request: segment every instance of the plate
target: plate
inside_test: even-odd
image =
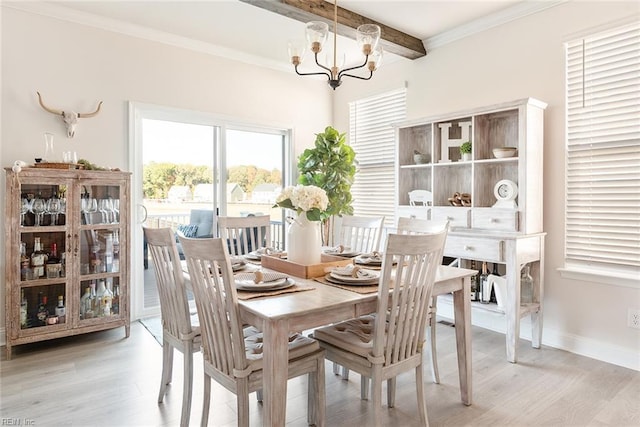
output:
[[[343,279],[338,279],[334,278],[330,273],[325,276],[325,280],[326,280],[331,283],[340,285],[355,286],[373,286],[378,284],[378,279],[373,280],[375,281],[370,281],[362,282],[364,281],[354,282],[348,282],[341,280]],[[337,276],[340,277],[344,277],[342,276]]]
[[[378,282],[379,277],[379,273],[375,271],[363,269],[360,269],[360,272],[364,275],[357,277],[353,277],[352,275],[348,275],[335,270],[330,272],[329,275],[331,278],[348,284],[355,283],[374,284]]]
[[[362,252],[356,251],[352,251],[349,247],[345,248],[341,251],[338,249],[334,247],[323,247],[322,250],[324,254],[345,257],[353,257],[358,255]]]
[[[356,257],[355,256],[354,262],[357,264],[365,265],[380,266],[382,265],[382,256],[379,256],[375,257],[371,255],[373,254],[363,254]]]
[[[236,280],[236,289],[246,291],[272,291],[284,289],[288,288],[294,285],[295,281],[290,278],[283,278],[275,281],[267,282],[262,282],[257,284],[252,281],[246,280],[241,280],[243,281]]]

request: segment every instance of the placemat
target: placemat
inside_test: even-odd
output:
[[[372,286],[363,286],[359,285],[355,286],[336,284],[328,281],[323,277],[318,277],[313,279],[320,283],[350,291],[361,294],[365,294],[374,293],[378,292],[378,285]],[[392,282],[389,288],[393,288],[394,283]]]
[[[239,300],[246,300],[258,298],[263,297],[267,297],[290,293],[306,291],[315,290],[316,288],[312,286],[306,285],[295,284],[289,288],[273,291],[265,291],[261,292],[245,291],[238,290],[237,295]]]

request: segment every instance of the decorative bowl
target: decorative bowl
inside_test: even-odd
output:
[[[417,164],[425,164],[430,163],[430,155],[426,154],[414,154],[413,159],[414,157],[414,163]]]
[[[495,148],[492,150],[495,157],[496,158],[506,158],[513,157],[516,153],[518,148],[514,147],[498,147],[500,148]]]

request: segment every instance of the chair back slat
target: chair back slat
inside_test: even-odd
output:
[[[271,244],[271,235],[270,218],[267,214],[260,216],[234,217],[218,217],[219,236],[228,244],[228,250],[231,255],[243,255]]]
[[[438,233],[409,235],[389,234],[383,260],[378,296],[378,304],[373,345],[373,357],[384,356],[384,364],[389,365],[400,362],[421,352],[423,344],[428,315],[428,307],[438,267],[441,262],[447,232],[445,228]],[[390,285],[393,281],[393,291],[390,296]]]
[[[354,251],[368,253],[379,250],[380,240],[384,221],[384,217],[372,217],[350,216],[345,215],[341,219],[341,225],[337,243],[350,248]]]
[[[201,327],[203,357],[219,372],[230,377],[234,377],[234,370],[243,370],[247,366],[242,325],[232,270],[226,240],[221,238],[205,239],[192,239],[180,237],[184,252],[190,277]]]
[[[143,227],[144,234],[154,266],[161,310],[161,315],[163,326],[170,334],[176,337],[186,336],[192,332],[189,308],[183,272],[176,246],[174,232],[169,228],[151,228]]]

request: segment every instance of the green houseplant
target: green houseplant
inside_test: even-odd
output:
[[[335,215],[353,214],[351,189],[356,171],[355,151],[346,143],[345,133],[341,133],[329,125],[323,132],[316,134],[315,147],[305,150],[298,159],[298,168],[300,175],[298,182],[303,185],[312,185],[325,189],[329,202],[327,208],[322,214],[323,236],[323,242],[327,244],[331,226],[328,219]]]
[[[465,141],[460,147],[460,151],[462,158],[462,160],[466,161],[470,161],[471,159],[472,147],[472,143],[469,141]]]

